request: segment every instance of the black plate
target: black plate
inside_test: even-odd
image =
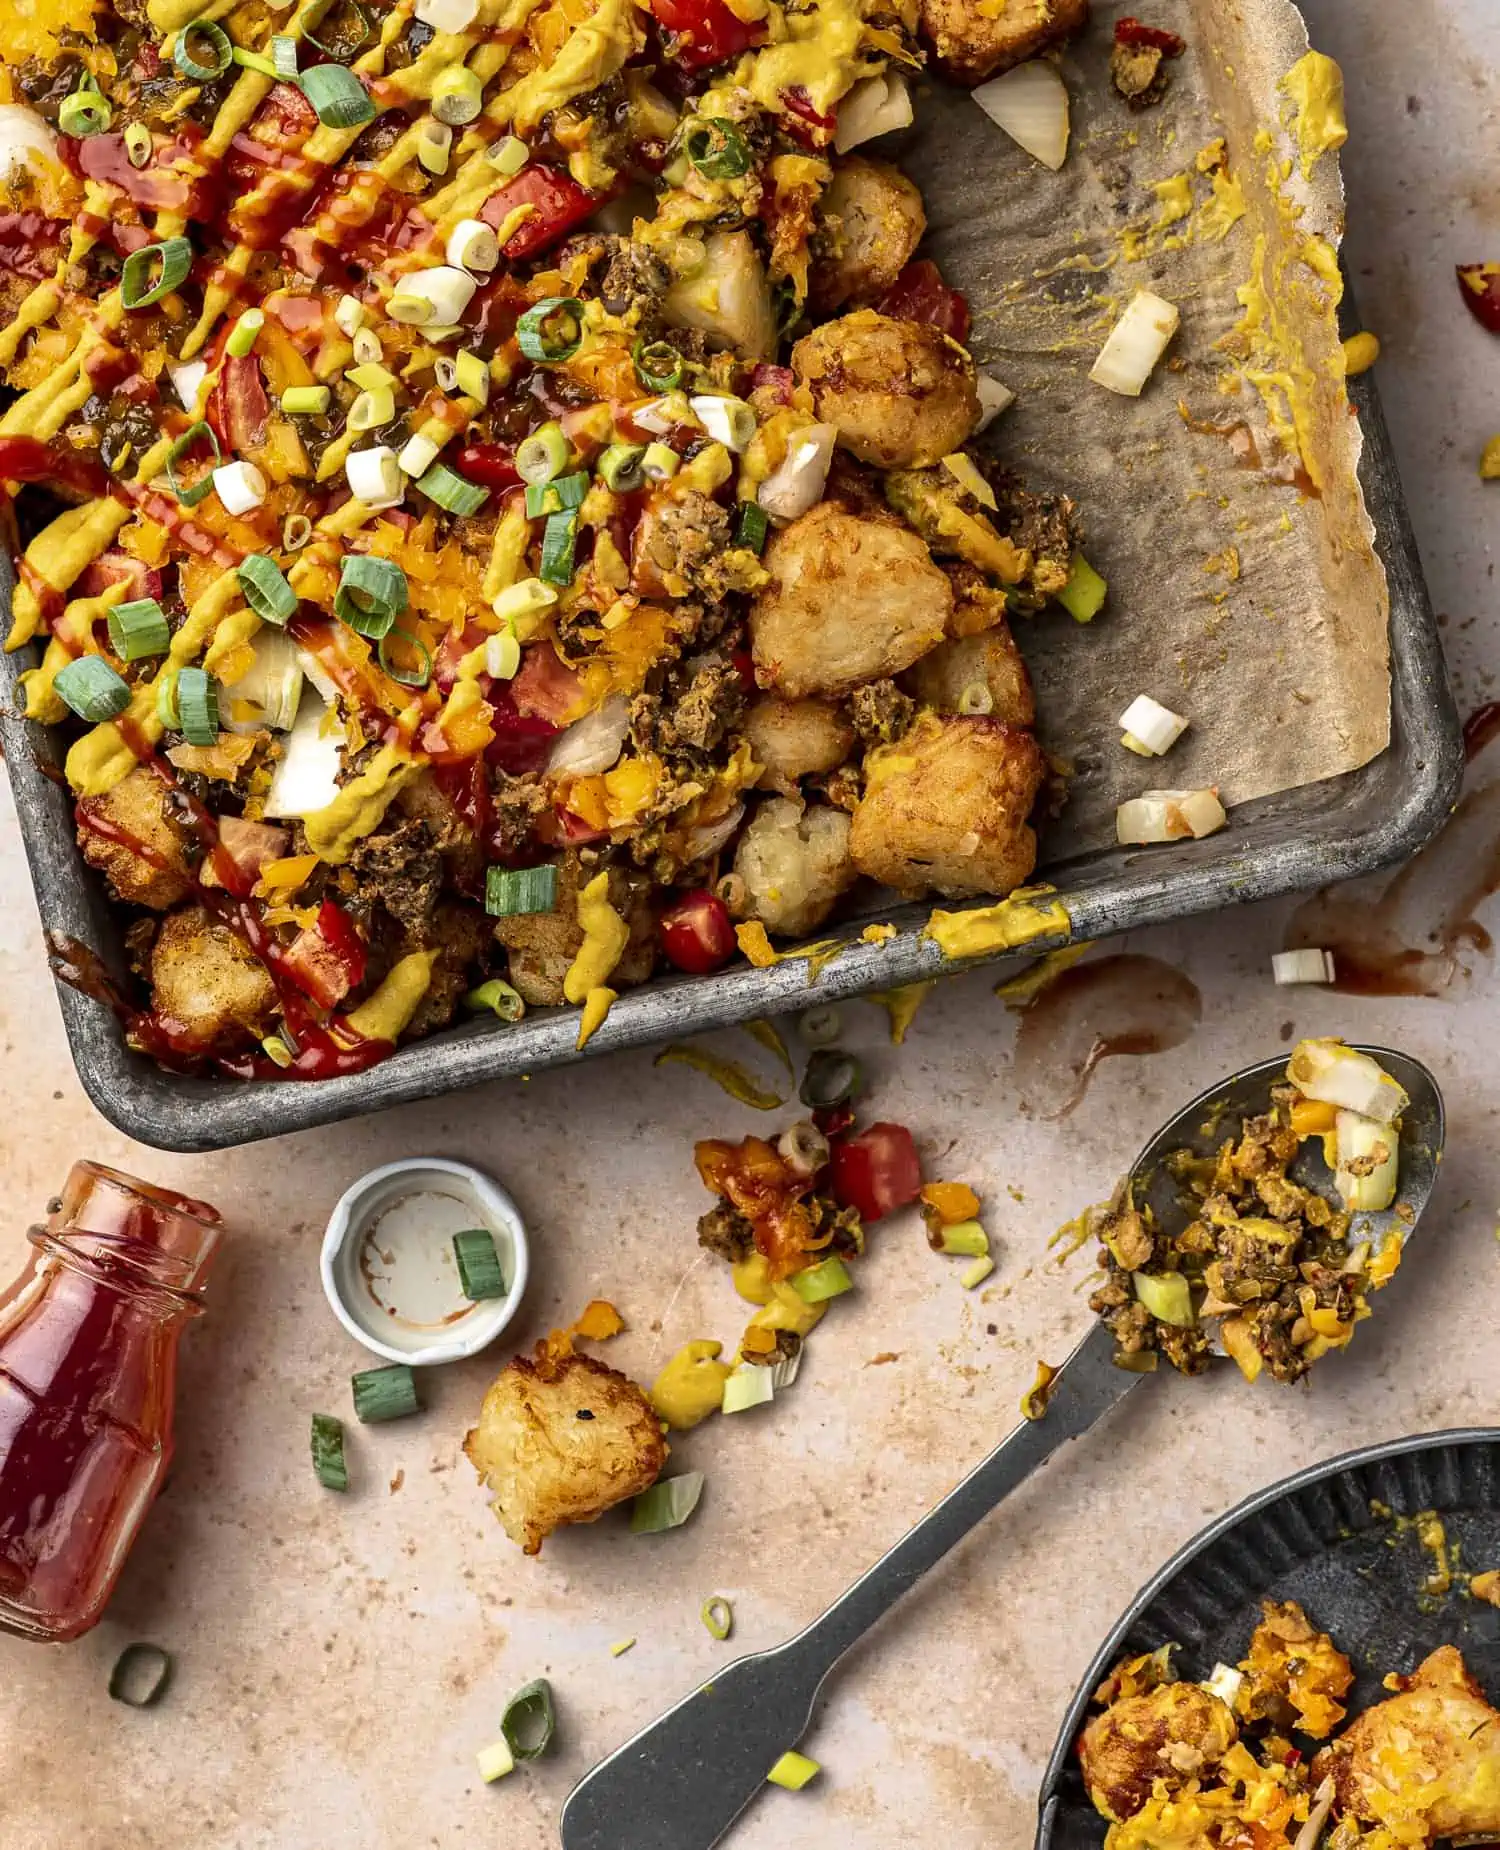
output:
[[[1174,1642],[1182,1648],[1174,1662],[1183,1676],[1201,1680],[1220,1661],[1233,1664],[1245,1654],[1263,1599],[1296,1600],[1350,1657],[1356,1671],[1351,1712],[1383,1699],[1382,1678],[1391,1671],[1407,1673],[1440,1644],[1454,1643],[1492,1700],[1500,1698],[1500,1610],[1454,1591],[1439,1601],[1423,1596],[1435,1560],[1411,1530],[1400,1531],[1371,1505],[1383,1504],[1398,1517],[1435,1509],[1467,1572],[1500,1567],[1500,1429],[1431,1434],[1351,1453],[1300,1473],[1239,1505],[1192,1540],[1138,1594],[1089,1667],[1067,1713],[1041,1789],[1037,1850],[1100,1850],[1107,1827],[1086,1796],[1073,1747],[1098,1683],[1116,1661]]]

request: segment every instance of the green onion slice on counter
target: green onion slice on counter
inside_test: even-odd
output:
[[[799,1297],[809,1304],[821,1303],[853,1289],[853,1281],[843,1260],[836,1256],[815,1264],[793,1275],[788,1282]]]
[[[740,177],[749,170],[751,159],[749,146],[736,126],[721,118],[703,117],[693,122],[684,135],[683,146],[692,164],[700,174],[709,179],[728,179]]]
[[[638,342],[634,350],[633,359],[638,378],[650,391],[669,392],[678,385],[684,375],[685,363],[680,352],[668,342],[659,340],[652,342]]]
[[[727,1598],[715,1595],[706,1600],[701,1608],[700,1617],[705,1627],[716,1640],[725,1641],[730,1637],[733,1627],[733,1609]]]
[[[382,670],[400,685],[418,688],[426,687],[431,681],[433,666],[432,654],[424,640],[417,634],[404,628],[393,628],[379,639],[378,658]],[[419,659],[415,663],[398,661],[393,652],[397,646],[415,651]]]
[[[546,583],[562,586],[570,584],[573,576],[577,526],[576,511],[554,513],[548,518],[544,532],[539,576]]]
[[[113,109],[91,74],[87,74],[80,82],[76,90],[64,99],[59,109],[58,126],[62,135],[82,139],[101,133],[108,129],[113,118]]]
[[[516,1761],[532,1761],[545,1753],[553,1740],[556,1727],[555,1705],[550,1684],[546,1679],[536,1679],[515,1693],[508,1702],[501,1720],[501,1732]]]
[[[358,127],[374,119],[376,112],[375,106],[364,86],[355,74],[340,64],[313,65],[301,75],[301,87],[323,125],[337,129]]]
[[[357,1373],[350,1378],[355,1417],[363,1424],[381,1423],[409,1416],[422,1409],[412,1369],[407,1364],[393,1364]]]
[[[769,520],[765,510],[754,501],[740,501],[736,529],[736,544],[745,547],[759,555],[764,549],[769,529]]]
[[[122,603],[110,609],[107,621],[111,645],[117,655],[129,662],[165,653],[170,645],[170,629],[164,610],[154,598],[143,598]]]
[[[500,979],[489,979],[465,996],[466,1006],[476,1012],[492,1011],[501,1021],[512,1022],[522,1019],[526,1010],[524,999],[510,984]]]
[[[453,1249],[463,1295],[472,1301],[505,1297],[506,1287],[493,1235],[488,1229],[478,1228],[455,1233],[453,1237]]]
[[[344,1451],[342,1422],[335,1417],[322,1414],[313,1414],[311,1422],[311,1448],[314,1471],[323,1488],[347,1492],[349,1481]]]
[[[834,1007],[822,1007],[806,1011],[799,1019],[798,1027],[801,1037],[808,1046],[816,1048],[827,1048],[836,1042],[841,1031],[841,1017]]]
[[[689,1520],[699,1503],[705,1480],[702,1472],[693,1471],[659,1481],[633,1500],[630,1521],[631,1532],[637,1534],[659,1533],[681,1526]]]
[[[641,487],[645,479],[643,465],[645,446],[625,443],[613,443],[604,450],[598,461],[598,472],[606,487],[614,492],[629,493]]]
[[[800,1791],[821,1771],[820,1763],[793,1751],[782,1755],[767,1775],[767,1781],[790,1791]]]
[[[121,273],[120,286],[121,304],[128,310],[136,310],[154,304],[177,288],[189,274],[193,259],[193,246],[186,236],[175,236],[164,241],[139,248],[126,257]]]
[[[190,744],[207,747],[217,742],[220,727],[217,684],[213,676],[199,667],[184,667],[178,671],[176,679],[176,697],[182,733]]]
[[[166,1692],[172,1678],[173,1658],[161,1647],[147,1642],[135,1642],[126,1646],[114,1664],[107,1687],[111,1699],[136,1708],[147,1708],[155,1705]]]
[[[175,67],[183,77],[196,81],[208,81],[228,70],[233,58],[233,48],[227,33],[217,23],[204,19],[196,19],[181,28],[176,37],[172,57]]]
[[[517,448],[514,459],[517,472],[528,485],[550,483],[566,467],[570,454],[569,442],[557,422],[549,422],[527,436]]]
[[[524,869],[514,869],[492,866],[486,872],[485,910],[492,916],[500,917],[553,912],[556,907],[558,871],[555,865],[544,864]]]
[[[583,326],[583,303],[575,298],[555,297],[545,299],[526,311],[517,322],[516,337],[524,355],[531,360],[547,364],[563,363],[577,353],[582,344]]]
[[[863,1074],[861,1064],[855,1057],[835,1048],[818,1048],[810,1055],[799,1092],[800,1101],[811,1110],[831,1109],[851,1101],[863,1091]]]
[[[246,602],[260,620],[283,628],[298,609],[297,595],[273,560],[265,555],[252,554],[246,557],[237,568],[237,577]]]
[[[69,662],[56,673],[53,684],[55,691],[72,712],[88,723],[95,724],[115,718],[129,707],[131,698],[129,686],[113,667],[99,655],[85,655]]]
[[[335,614],[352,629],[372,640],[378,640],[387,634],[408,603],[408,585],[404,572],[394,562],[373,556],[356,554],[345,556],[341,570],[340,584],[335,599]]]
[[[212,490],[212,469],[220,465],[222,454],[218,439],[211,426],[204,420],[193,424],[174,441],[167,456],[165,471],[169,486],[180,504],[189,508],[198,505]],[[201,441],[208,444],[213,458],[209,468],[199,480],[185,486],[177,474],[177,466]]]
[[[1090,622],[1102,609],[1108,594],[1108,583],[1080,553],[1072,558],[1069,577],[1063,589],[1056,594],[1057,600],[1080,624]]]
[[[470,482],[442,462],[435,462],[416,480],[415,487],[444,510],[461,517],[470,516],[479,512],[489,497],[488,489]]]

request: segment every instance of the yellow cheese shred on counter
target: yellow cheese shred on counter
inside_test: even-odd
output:
[[[957,913],[935,908],[922,935],[934,941],[949,959],[984,956],[1000,950],[1015,948],[1048,935],[1068,935],[1073,924],[1064,904],[1052,896],[1057,889],[1047,886],[1020,889],[998,903]]]
[[[348,1027],[364,1039],[395,1041],[411,1021],[430,985],[432,972],[440,951],[434,948],[410,953],[396,963],[372,995],[345,1018]]]

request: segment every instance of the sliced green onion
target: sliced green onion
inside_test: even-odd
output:
[[[557,422],[549,422],[526,437],[517,448],[513,461],[518,473],[526,484],[545,484],[558,476],[567,464],[571,453],[568,441]]]
[[[938,1250],[946,1254],[976,1258],[989,1256],[990,1249],[987,1232],[978,1220],[967,1220],[942,1227],[937,1236]]]
[[[323,125],[338,129],[357,127],[373,120],[376,114],[375,106],[364,86],[355,74],[340,64],[314,65],[302,74],[300,85]]]
[[[987,1254],[978,1257],[960,1273],[960,1282],[964,1288],[970,1290],[974,1289],[995,1271],[995,1260]]]
[[[328,411],[331,400],[331,388],[326,385],[306,385],[287,388],[280,396],[280,409],[287,416],[310,415],[323,415]]]
[[[344,62],[350,61],[373,37],[373,28],[370,16],[358,0],[348,0],[348,9],[355,17],[361,29],[359,37],[351,46],[340,39],[336,48],[307,31],[304,35],[308,43],[328,57]]]
[[[721,1399],[721,1411],[726,1415],[732,1415],[771,1403],[774,1398],[775,1386],[771,1368],[757,1363],[741,1363],[724,1381]]]
[[[361,391],[349,408],[346,419],[346,429],[360,433],[385,426],[394,420],[396,413],[394,392],[389,386],[383,386]]]
[[[849,1102],[863,1090],[863,1076],[861,1064],[856,1058],[840,1050],[819,1048],[810,1056],[799,1092],[800,1101],[810,1109],[831,1109]]]
[[[394,562],[367,555],[347,554],[342,564],[339,588],[335,600],[335,614],[351,628],[373,641],[384,637],[407,606],[409,593],[405,574]]]
[[[280,73],[272,59],[263,55],[236,45],[232,47],[232,61],[242,67],[275,79],[279,77]]]
[[[310,518],[301,514],[294,514],[287,517],[283,529],[283,549],[287,551],[298,551],[307,545],[312,536],[313,528]]]
[[[295,1056],[291,1048],[279,1034],[271,1034],[262,1038],[260,1045],[273,1064],[282,1069],[288,1069],[293,1065]]]
[[[521,646],[514,633],[508,630],[490,637],[485,644],[485,670],[495,679],[508,681],[514,679],[521,667]]]
[[[702,1623],[716,1640],[724,1641],[729,1638],[733,1629],[733,1610],[729,1601],[721,1596],[712,1596],[703,1603],[700,1613]]]
[[[172,1656],[161,1647],[146,1642],[135,1642],[126,1646],[116,1661],[110,1675],[107,1690],[109,1698],[135,1708],[147,1708],[155,1705],[165,1693],[171,1680],[173,1665]]]
[[[484,1783],[493,1783],[514,1771],[515,1759],[508,1744],[503,1739],[490,1744],[476,1755],[476,1766]]]
[[[1194,1328],[1198,1321],[1193,1305],[1189,1280],[1182,1273],[1149,1274],[1137,1271],[1131,1277],[1136,1298],[1156,1321],[1177,1327]]]
[[[129,686],[113,667],[99,655],[85,655],[68,662],[54,677],[53,686],[58,696],[72,712],[87,723],[96,724],[115,718],[129,707],[131,696]]]
[[[543,483],[529,483],[526,488],[525,507],[528,518],[534,519],[575,509],[581,506],[587,495],[589,484],[589,477],[581,471]]]
[[[246,602],[262,621],[284,628],[299,606],[297,595],[273,560],[264,555],[253,554],[246,557],[237,568],[237,577]]]
[[[173,62],[181,75],[194,81],[208,81],[225,72],[232,61],[233,49],[227,33],[214,22],[198,18],[181,28],[174,43]],[[202,56],[195,56],[193,49],[195,42],[202,51]]]
[[[557,592],[537,578],[530,578],[507,587],[494,598],[492,605],[495,614],[512,627],[524,619],[528,619],[557,603]]]
[[[212,491],[212,467],[217,467],[223,459],[217,436],[208,422],[200,421],[190,426],[172,445],[167,456],[165,471],[169,485],[182,506],[191,507],[196,505]],[[176,472],[177,464],[201,439],[206,440],[211,448],[212,460],[211,470],[195,483],[185,487],[180,481]]]
[[[526,143],[515,136],[508,134],[500,139],[488,152],[486,159],[502,174],[513,176],[520,172],[530,158],[530,150]]]
[[[442,462],[435,462],[425,470],[415,482],[416,488],[443,509],[460,517],[471,516],[479,512],[489,497],[489,490],[468,481]]]
[[[477,353],[466,351],[458,353],[453,362],[455,381],[459,390],[482,406],[488,403],[491,386],[491,376],[489,363]]]
[[[430,649],[420,635],[403,628],[392,628],[380,637],[377,654],[381,669],[391,679],[401,685],[416,688],[424,688],[431,682],[433,659]],[[415,650],[420,659],[415,665],[405,665],[395,660],[390,652],[397,643]]]
[[[573,577],[577,524],[576,512],[551,514],[544,530],[540,575],[545,582],[556,585],[569,585]]]
[[[695,120],[684,136],[683,145],[690,161],[700,174],[709,179],[731,179],[745,175],[751,164],[750,150],[739,130],[731,122],[718,118],[706,117]]]
[[[801,1791],[821,1770],[820,1764],[796,1752],[788,1752],[780,1757],[767,1776],[767,1781],[790,1791]]]
[[[450,162],[453,137],[453,129],[445,123],[428,119],[423,122],[419,130],[417,149],[418,161],[425,171],[439,177],[446,174]]]
[[[765,511],[757,502],[746,500],[739,503],[735,537],[738,546],[747,548],[758,555],[763,551],[768,534],[769,520]]]
[[[158,718],[165,730],[180,731],[181,723],[177,697],[177,670],[166,671],[156,685],[156,709]]]
[[[814,1304],[826,1301],[853,1289],[853,1281],[843,1260],[836,1256],[815,1264],[793,1275],[789,1281],[792,1288],[805,1303]]]
[[[181,731],[190,744],[207,747],[217,742],[220,728],[217,684],[214,677],[201,668],[184,666],[177,674],[176,697],[180,718]]]
[[[685,362],[681,353],[668,342],[659,340],[652,342],[638,342],[634,350],[633,359],[638,378],[648,389],[660,392],[670,391],[678,385],[685,371]]]
[[[529,1761],[544,1755],[551,1743],[556,1729],[556,1715],[551,1685],[546,1679],[536,1679],[515,1693],[508,1702],[501,1720],[502,1736],[517,1761]]]
[[[113,117],[112,107],[99,89],[96,82],[91,79],[61,101],[58,118],[58,126],[61,133],[80,140],[108,130]]]
[[[577,353],[582,343],[583,325],[583,304],[576,298],[554,297],[545,299],[526,311],[517,323],[516,336],[524,357],[541,363],[556,364],[567,360]]]
[[[465,1005],[476,1012],[491,1011],[502,1021],[511,1022],[520,1020],[525,1015],[525,1001],[509,983],[499,979],[490,979],[466,995]]]
[[[488,1229],[471,1229],[453,1234],[453,1248],[462,1291],[465,1297],[473,1301],[500,1298],[506,1294],[506,1287],[493,1235]]]
[[[613,443],[605,449],[598,461],[598,472],[606,487],[615,492],[628,493],[638,489],[645,480],[642,464],[646,446],[623,443]]]
[[[841,1028],[841,1019],[837,1010],[831,1007],[823,1007],[806,1011],[800,1018],[798,1024],[800,1036],[807,1045],[816,1048],[828,1047],[837,1041]]]
[[[347,1491],[349,1482],[343,1444],[343,1424],[335,1417],[314,1413],[311,1422],[311,1448],[314,1470],[320,1484],[329,1489]]]
[[[485,909],[489,915],[500,917],[547,913],[556,910],[558,871],[555,865],[545,864],[525,869],[514,869],[491,866],[486,873]]]
[[[165,653],[170,645],[170,629],[164,610],[154,598],[145,598],[122,603],[112,608],[108,615],[108,630],[114,652],[127,662]]]
[[[461,65],[452,65],[437,74],[431,93],[431,110],[440,122],[456,127],[475,121],[482,107],[483,89],[478,75]]]
[[[151,160],[154,150],[153,138],[149,129],[142,123],[136,122],[128,125],[123,132],[123,142],[130,165],[138,169],[145,167]]]
[[[227,341],[227,352],[230,357],[243,358],[251,354],[259,334],[265,323],[265,314],[259,307],[252,307],[245,310],[237,319]]]
[[[689,1520],[699,1503],[705,1480],[702,1472],[692,1471],[656,1483],[632,1501],[630,1532],[638,1534],[660,1533],[681,1526]]]
[[[654,440],[646,449],[642,462],[643,473],[648,480],[656,481],[669,479],[677,473],[682,459],[669,445]]]
[[[1099,614],[1106,600],[1108,588],[1107,582],[1080,553],[1072,559],[1069,578],[1061,591],[1056,594],[1057,600],[1077,622],[1087,623]]]
[[[277,76],[287,80],[296,80],[299,74],[297,39],[285,34],[279,34],[272,37],[270,44],[271,57]]]
[[[129,311],[152,305],[173,291],[190,274],[193,258],[193,248],[190,240],[182,235],[136,249],[125,259],[120,278],[121,304]],[[157,280],[150,281],[154,272]]]
[[[357,1373],[350,1378],[355,1416],[363,1424],[375,1424],[405,1417],[422,1410],[412,1369],[407,1364],[393,1364]]]

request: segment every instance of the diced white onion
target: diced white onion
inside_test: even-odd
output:
[[[1226,824],[1227,816],[1214,790],[1188,790],[1149,791],[1118,806],[1116,814],[1118,840],[1123,845],[1141,845],[1208,836]]]
[[[855,85],[839,104],[834,141],[835,151],[842,154],[884,134],[910,126],[915,116],[905,76],[889,72],[868,78]]]
[[[403,276],[385,306],[392,319],[414,325],[447,325],[457,323],[471,302],[477,286],[473,278],[462,269],[440,265]]]
[[[1232,1709],[1244,1680],[1242,1672],[1221,1662],[1216,1664],[1213,1671],[1203,1686],[1210,1694],[1216,1696]]]
[[[754,412],[744,400],[731,396],[703,395],[691,398],[689,402],[693,413],[709,436],[735,453],[743,452],[755,434],[756,422]]]
[[[703,259],[669,288],[661,307],[667,325],[705,332],[713,346],[732,348],[745,360],[768,359],[776,349],[776,325],[769,284],[758,249],[746,230],[712,232],[703,242]]]
[[[994,420],[1015,402],[1016,394],[1003,383],[980,371],[976,383],[981,412],[975,433],[985,430]]]
[[[837,437],[837,427],[829,424],[811,426],[796,433],[790,438],[785,459],[761,484],[757,498],[761,507],[776,520],[789,521],[796,519],[820,501],[824,491]]]
[[[548,763],[548,774],[554,776],[565,773],[576,776],[596,775],[610,769],[619,759],[629,728],[629,705],[623,697],[616,695],[608,699],[597,709],[565,729],[555,741]]]
[[[231,515],[241,515],[250,511],[264,502],[268,491],[265,477],[255,465],[243,460],[236,460],[212,470],[214,488],[222,505]]]
[[[683,857],[685,864],[705,860],[723,848],[739,827],[745,812],[744,803],[735,803],[723,816],[712,822],[700,824],[689,831],[684,842]]]
[[[438,459],[439,445],[421,433],[414,433],[402,447],[397,459],[400,470],[410,477],[419,477]]]
[[[282,742],[282,753],[274,769],[265,804],[265,815],[276,819],[305,818],[327,807],[339,797],[338,779],[345,733],[334,714],[318,700],[303,698],[294,724]]]
[[[1164,755],[1187,729],[1188,721],[1147,695],[1140,695],[1127,707],[1118,722],[1124,732],[1142,747],[1146,755]]]
[[[1333,983],[1336,974],[1334,958],[1327,950],[1310,948],[1274,953],[1272,957],[1273,980],[1277,986],[1290,986]]]
[[[769,1367],[775,1391],[779,1393],[793,1385],[797,1379],[802,1360],[803,1350],[799,1347],[792,1355],[780,1359]]]
[[[377,509],[396,505],[404,495],[404,484],[396,453],[389,445],[380,445],[364,450],[351,452],[346,459],[345,472],[351,494],[370,508]]]
[[[1292,1850],[1317,1850],[1331,1815],[1337,1794],[1337,1782],[1330,1774],[1322,1782],[1315,1793],[1313,1806],[1293,1845]]]
[[[771,1367],[743,1362],[724,1380],[721,1407],[725,1415],[752,1409],[770,1403],[774,1397],[774,1381]]]
[[[366,311],[363,304],[351,294],[343,294],[335,307],[333,318],[338,329],[352,340],[364,324]]]
[[[207,362],[191,361],[168,366],[168,370],[175,390],[183,406],[190,414],[196,411],[198,392],[208,371]]]
[[[513,679],[520,667],[521,654],[519,642],[513,633],[508,630],[487,638],[485,645],[485,660],[486,672],[495,679],[504,680]]]
[[[941,458],[942,465],[963,490],[969,494],[983,506],[993,510],[997,509],[997,502],[993,490],[970,458],[962,452],[955,452]]]
[[[265,727],[277,732],[288,732],[296,721],[304,678],[298,646],[284,630],[264,625],[254,637],[252,665],[240,679],[224,688],[221,700],[221,721],[228,730],[239,733],[250,733]],[[236,707],[248,707],[250,711],[237,718]]]
[[[48,123],[37,113],[24,105],[8,104],[0,106],[0,184],[26,174],[30,165],[30,156],[35,153],[54,163],[58,160],[56,138]]]
[[[338,695],[337,685],[317,657],[309,650],[302,648],[298,650],[298,661],[306,681],[314,688],[325,704],[331,706],[336,702]]]
[[[973,99],[999,127],[1036,159],[1055,172],[1063,166],[1069,146],[1070,106],[1066,85],[1054,66],[1041,59],[1022,64],[972,91]]]
[[[1395,1126],[1342,1109],[1335,1119],[1336,1187],[1349,1211],[1379,1212],[1390,1207],[1395,1198],[1398,1178],[1399,1136]],[[1374,1166],[1363,1172],[1372,1161]]]
[[[1150,291],[1138,291],[1116,324],[1089,375],[1091,381],[1123,396],[1139,396],[1181,324],[1176,306]]]
[[[500,248],[494,229],[480,219],[466,219],[459,222],[449,234],[446,249],[448,264],[466,271],[492,272],[499,264]]]
[[[1371,1057],[1350,1048],[1337,1039],[1307,1039],[1297,1045],[1289,1062],[1286,1076],[1305,1096],[1386,1124],[1392,1121],[1409,1103],[1406,1092]]]
[[[414,11],[416,19],[441,33],[459,33],[465,31],[478,13],[478,0],[416,0]]]

